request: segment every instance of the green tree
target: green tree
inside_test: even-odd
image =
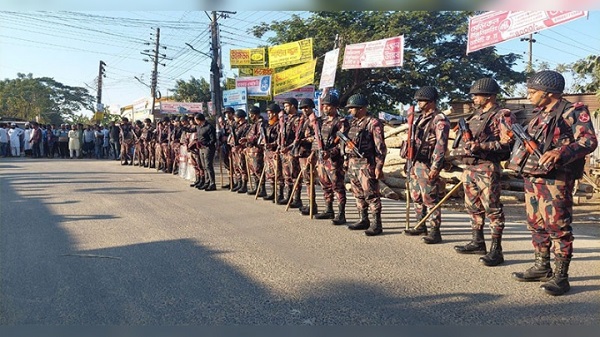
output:
[[[493,46],[466,55],[467,32],[469,12],[451,12],[447,11],[429,12],[406,11],[392,12],[343,11],[339,12],[313,12],[306,20],[296,15],[287,20],[260,24],[249,30],[258,38],[270,32],[276,34],[267,40],[273,45],[314,37],[314,53],[318,58],[315,79],[318,85],[323,60],[321,56],[333,48],[335,36],[339,35],[341,49],[338,70],[336,76],[336,87],[340,92],[342,105],[354,92],[369,95],[372,111],[393,111],[398,104],[411,102],[415,92],[420,86],[433,85],[438,88],[443,99],[467,99],[470,85],[478,78],[492,76],[502,85],[511,85],[525,81],[525,74],[510,69],[522,55],[515,54],[499,55]],[[400,35],[404,35],[404,67],[349,70],[340,70],[345,45],[371,41]]]
[[[577,77],[575,90],[582,93],[595,93],[600,94],[600,55],[591,55],[586,58],[577,61],[571,66]]]
[[[211,100],[210,85],[204,78],[197,79],[192,76],[189,81],[179,80],[176,81],[176,85],[174,89],[168,89],[173,92],[172,96],[174,100],[181,102],[207,102]]]
[[[32,74],[26,74],[18,73],[16,79],[6,79],[0,82],[0,110],[4,116],[20,118],[27,120],[38,120],[43,123],[61,123],[67,120],[73,120],[75,113],[84,110],[93,111],[93,103],[95,99],[85,88],[68,86],[48,77],[34,78]]]

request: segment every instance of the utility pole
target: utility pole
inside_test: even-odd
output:
[[[221,49],[219,32],[218,19],[219,17],[227,19],[229,14],[236,14],[236,12],[228,11],[212,11],[211,28],[211,34],[212,38],[211,45],[212,52],[211,73],[211,84],[213,89],[211,92],[211,98],[214,111],[216,116],[221,116],[222,103],[221,76],[221,69],[222,65],[221,60]]]
[[[102,113],[104,112],[104,108],[102,104],[102,78],[106,76],[105,73],[105,69],[106,63],[100,59],[99,66],[98,80],[97,87],[97,101],[96,112],[98,113]],[[99,118],[97,118],[99,123],[100,122]]]
[[[144,52],[139,52],[142,54],[150,57],[150,59],[143,59],[147,62],[152,61],[153,63],[153,69],[151,77],[151,85],[150,87],[151,91],[152,103],[150,113],[152,115],[154,115],[154,109],[158,91],[158,97],[160,100],[160,91],[157,90],[158,70],[158,65],[166,66],[166,64],[158,62],[165,59],[170,60],[170,58],[166,58],[166,54],[159,53],[160,47],[160,28],[156,28],[155,43],[155,47],[152,54],[150,54],[151,50],[144,50]],[[168,48],[166,46],[162,46],[163,50]],[[148,45],[151,43],[145,43]]]
[[[528,63],[526,71],[529,73],[533,71],[532,64],[532,49],[533,43],[537,42],[535,41],[537,40],[533,39],[533,34],[529,34],[529,37],[527,38],[521,38],[520,41],[528,41],[529,43],[529,56]]]

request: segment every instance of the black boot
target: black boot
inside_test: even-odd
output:
[[[483,255],[487,253],[486,248],[484,237],[483,228],[479,229],[472,229],[472,238],[471,242],[467,243],[466,245],[458,246],[454,246],[454,250],[458,253],[463,254],[474,254]]]
[[[324,212],[316,214],[315,217],[317,219],[333,219],[335,214],[334,213],[333,206],[333,202],[327,202],[326,205],[326,209]]]
[[[412,228],[405,230],[404,229],[404,234],[410,236],[428,235],[428,231],[426,225],[423,225],[418,228]]]
[[[547,282],[541,285],[540,288],[544,290],[547,294],[555,296],[559,296],[564,294],[570,290],[570,285],[568,279],[568,271],[570,263],[570,259],[568,258],[555,256],[555,269],[553,277]]]
[[[490,250],[490,252],[483,256],[478,260],[486,266],[496,266],[503,263],[504,259],[502,251],[501,240],[501,236],[492,237],[492,244]]]
[[[360,217],[359,221],[353,224],[348,226],[348,229],[353,230],[364,230],[369,228],[370,226],[370,222],[368,218],[368,209],[361,209],[359,213]]]
[[[301,208],[303,204],[301,198],[301,186],[298,186],[297,190],[294,193],[293,199],[291,204],[288,206],[291,208]]]
[[[264,180],[260,186],[259,185],[258,193],[257,197],[266,198],[267,196],[265,183]],[[268,199],[266,200],[270,200],[272,199]]]
[[[234,185],[232,189],[231,188],[231,192],[236,192],[240,189],[242,184],[240,183],[242,182],[241,179],[234,178]]]
[[[241,186],[237,191],[237,193],[247,193],[248,189],[247,191],[248,180],[243,180],[242,178]]]
[[[280,183],[278,193],[279,191],[277,202],[278,205],[287,205],[287,204],[289,201],[290,196],[291,192],[291,188],[289,185],[285,194],[284,192],[284,185]]]
[[[199,184],[200,180],[200,178],[198,177],[196,177],[196,180],[188,186],[193,187],[195,187]]]
[[[210,180],[205,178],[204,180],[204,184],[200,185],[198,188],[198,189],[202,189],[203,190],[209,187],[211,184]]]
[[[334,225],[342,225],[346,223],[347,222],[345,216],[345,203],[340,203],[338,206],[338,214],[333,218],[332,223]]]
[[[552,270],[550,264],[550,255],[549,251],[539,252],[541,251],[535,251],[535,264],[524,272],[512,272],[512,278],[518,281],[523,282],[528,282],[547,281],[551,279],[553,275]]]
[[[194,187],[198,189],[205,184],[205,180],[204,177],[200,177],[197,184]]]
[[[264,196],[263,199],[264,200],[274,200],[275,196],[275,190],[276,188],[274,184],[273,186],[272,193],[269,194]]]
[[[251,195],[255,195],[257,191],[258,187],[258,179],[257,179],[254,177],[250,178],[254,181],[253,186],[251,189],[247,190],[247,194]]]
[[[365,231],[365,235],[370,236],[374,236],[382,234],[382,230],[381,213],[380,211],[376,211],[373,215],[373,217],[374,221],[371,223],[369,228]]]
[[[442,239],[439,227],[432,227],[432,228],[428,235],[422,238],[423,242],[427,244],[436,244],[442,242]]]
[[[308,206],[302,206],[300,209],[300,213],[303,215],[310,215],[310,207]],[[313,214],[316,214],[318,211],[318,207],[315,201],[313,204]]]

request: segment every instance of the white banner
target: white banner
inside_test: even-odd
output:
[[[401,67],[403,64],[403,54],[404,40],[403,36],[396,37],[363,43],[347,45],[345,49],[342,69],[357,69],[368,68],[391,67]]]
[[[247,89],[248,96],[258,96],[262,97],[266,96],[270,96],[271,90],[271,75],[266,75],[262,76],[258,76],[240,77],[236,78],[236,88],[242,88]]]
[[[328,52],[325,54],[323,66],[320,80],[319,87],[321,89],[334,86],[336,73],[339,54],[340,49],[338,48]]]
[[[223,90],[223,107],[238,105],[246,105],[247,101],[247,92],[245,88],[238,88],[230,90]]]
[[[278,103],[282,103],[285,99],[291,97],[295,98],[299,101],[304,98],[314,99],[315,89],[313,85],[308,85],[291,91],[285,92],[275,96],[273,100]]]
[[[587,11],[492,11],[470,18],[469,23],[467,49],[467,54],[499,43],[508,40],[516,38],[559,25],[580,18],[587,16]]]
[[[199,113],[203,113],[203,103],[201,102],[194,103],[178,102],[160,102],[160,109],[161,113],[166,114],[178,114]]]

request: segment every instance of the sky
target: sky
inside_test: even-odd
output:
[[[176,80],[210,79],[210,58],[189,48],[186,43],[203,52],[210,53],[210,12],[200,10],[166,11],[157,10],[149,11],[79,11],[73,10],[63,11],[53,10],[45,12],[14,9],[0,12],[0,79],[15,79],[18,73],[31,74],[35,77],[51,77],[66,85],[89,88],[92,95],[96,96],[98,69],[100,60],[106,63],[106,76],[103,80],[102,102],[114,111],[150,95],[149,87],[152,65],[141,52],[153,49],[156,28],[160,26],[160,45],[167,48],[160,51],[167,56],[159,67],[159,77],[158,88],[163,96],[169,95],[169,90],[175,87]],[[600,31],[600,11],[590,11],[589,17],[580,19],[534,34],[533,55],[534,64],[541,62],[549,63],[551,67],[561,63],[570,63],[593,54],[600,54],[600,37],[596,32]],[[223,71],[225,77],[232,77],[238,72],[229,67],[229,50],[249,48],[267,44],[266,37],[259,39],[250,35],[247,30],[258,23],[289,19],[294,14],[306,17],[310,13],[306,11],[259,11],[237,10],[235,14],[220,19]],[[515,68],[524,69],[528,59],[529,43],[515,39],[495,45],[500,55],[512,52],[524,55]]]

